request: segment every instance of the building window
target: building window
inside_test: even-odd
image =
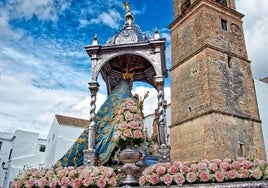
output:
[[[39,150],[41,152],[45,152],[46,146],[44,145],[40,145]]]
[[[9,158],[8,159],[10,160],[12,155],[12,151],[14,150],[11,149],[9,154]]]
[[[2,145],[2,141],[0,141],[0,150],[1,152]]]
[[[227,31],[227,21],[222,19],[221,20],[221,25],[222,29]]]

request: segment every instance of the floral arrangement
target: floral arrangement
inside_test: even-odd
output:
[[[172,163],[159,163],[148,167],[143,171],[142,175],[139,179],[140,186],[153,185],[168,185],[175,184],[179,186],[187,183],[192,184],[192,183],[213,182],[235,181],[244,180],[253,180],[268,179],[268,165],[266,161],[256,159],[254,160],[248,160],[244,158],[239,158],[235,161],[227,158],[223,160],[218,159],[210,160],[203,160],[199,162],[195,161],[189,162],[184,162],[176,161]]]
[[[127,98],[122,101],[122,102],[118,108],[115,115],[115,137],[114,139],[118,146],[127,145],[139,145],[144,141],[145,137],[143,130],[142,113],[139,107],[137,102],[133,101],[135,100],[131,98]]]
[[[93,166],[87,167],[80,166],[82,167],[70,167],[64,168],[60,167],[55,169],[51,168],[26,168],[15,178],[11,188],[32,188],[37,187],[44,188],[46,187],[55,188],[59,187],[64,188],[72,187],[73,188],[100,187],[98,188],[109,187],[114,187],[118,185],[118,178],[112,168],[103,166],[97,167]]]

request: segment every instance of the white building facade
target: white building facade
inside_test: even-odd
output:
[[[0,132],[0,143],[1,147],[0,154],[1,161],[0,180],[0,187],[9,187],[14,179],[18,174],[20,170],[22,170],[25,166],[38,167],[44,163],[46,140],[44,139],[40,139],[38,133],[29,132],[27,131],[17,130],[14,134],[8,133],[4,133]]]

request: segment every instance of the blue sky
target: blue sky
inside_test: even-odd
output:
[[[124,16],[123,1],[115,0],[102,1],[98,0],[90,1],[58,0],[1,0],[0,5],[0,122],[0,131],[13,132],[17,129],[27,130],[41,133],[41,137],[45,137],[52,123],[55,113],[88,119],[89,99],[88,83],[90,76],[91,62],[85,51],[84,46],[91,44],[93,36],[97,34],[102,45],[121,28],[124,23]],[[268,44],[268,4],[267,0],[248,0],[246,5],[244,0],[236,0],[237,10],[245,15],[244,31],[248,49],[249,58],[252,62],[253,77],[257,79],[268,76],[267,54]],[[159,29],[161,36],[167,38],[166,59],[168,68],[170,68],[170,40],[168,26],[173,19],[172,0],[153,0],[139,1],[129,0],[131,9],[135,16],[135,21],[143,31],[152,34],[155,27]],[[143,92],[150,91],[150,96],[145,103],[156,105],[156,92],[147,85],[138,84],[133,90]],[[100,106],[106,97],[105,85],[101,79],[97,105]],[[169,78],[166,82],[166,98],[170,100]],[[151,106],[145,107],[145,114],[153,113]]]

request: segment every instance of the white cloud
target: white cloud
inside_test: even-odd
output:
[[[122,19],[120,13],[114,9],[110,9],[110,10],[107,11],[109,12],[104,12],[100,14],[97,18],[93,18],[88,22],[91,24],[101,24],[106,25],[114,29],[120,28],[119,27],[119,23]]]
[[[62,0],[54,1],[56,0],[40,0],[36,1],[30,0],[14,0],[12,1],[8,1],[5,8],[9,11],[9,16],[12,18],[21,18],[30,19],[35,15],[40,20],[48,21],[47,20],[55,21],[58,19],[58,15],[61,13],[70,6],[70,2]]]
[[[251,65],[253,73],[254,78],[259,79],[268,76],[267,69],[268,71],[268,66],[267,61],[268,57],[266,52],[268,48],[268,34],[267,36],[268,30],[268,0],[248,0],[245,4],[245,0],[237,0],[236,3],[237,10],[245,15],[244,19],[244,27],[245,37],[248,53],[249,58],[252,62]]]
[[[54,90],[35,87],[31,85],[31,81],[28,75],[24,74],[5,74],[1,73],[0,90],[1,97],[0,104],[0,130],[3,131],[13,132],[17,129],[19,129],[36,132],[40,132],[42,137],[46,137],[48,130],[52,123],[55,114],[60,114],[73,116],[88,119],[89,103],[87,103],[87,93],[79,92],[71,92],[67,90]],[[84,102],[84,105],[79,105]]]

